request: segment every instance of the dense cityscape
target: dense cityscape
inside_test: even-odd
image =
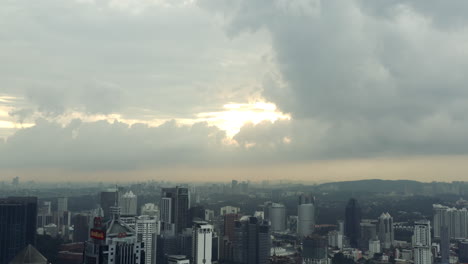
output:
[[[229,263],[234,264],[294,263],[313,264],[370,263],[410,263],[419,264],[442,263],[468,263],[468,182],[444,183],[440,182],[424,183],[412,181],[391,181],[373,180],[329,183],[310,185],[279,181],[250,182],[233,180],[229,183],[186,184],[154,181],[119,185],[75,183],[42,184],[22,181],[17,177],[1,184],[0,217],[0,263],[121,264]]]

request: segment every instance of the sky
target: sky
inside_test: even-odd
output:
[[[9,181],[17,175],[25,180],[46,181],[110,181],[167,180],[186,182],[244,180],[257,181],[282,179],[305,182],[320,182],[378,178],[429,181],[468,181],[468,2],[464,0],[443,1],[433,0],[59,0],[2,0],[0,6],[0,181]]]

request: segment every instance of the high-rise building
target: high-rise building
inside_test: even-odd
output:
[[[297,233],[299,237],[305,237],[310,235],[314,232],[315,228],[315,205],[312,203],[303,203],[298,205],[298,216],[297,229]]]
[[[452,208],[438,204],[434,204],[433,207],[434,217],[433,221],[434,229],[434,238],[441,238],[441,229],[445,226],[447,226],[449,234],[449,238],[459,240],[468,237],[468,211],[466,208],[460,209]]]
[[[158,220],[160,220],[160,214],[158,206],[153,203],[146,203],[141,207],[141,211],[140,215],[146,215],[154,217]]]
[[[424,221],[419,221],[415,223],[414,229],[414,233],[412,239],[413,248],[414,264],[432,264],[431,241],[431,226],[429,221],[423,220]]]
[[[103,211],[104,217],[104,219],[109,220],[107,219],[112,219],[112,216],[110,212],[110,208],[112,207],[119,206],[119,202],[120,198],[121,195],[119,190],[117,189],[109,189],[100,193],[100,205]]]
[[[72,221],[73,221],[74,230],[73,235],[73,242],[84,242],[88,240],[89,238],[89,220],[90,216],[87,214],[78,214],[74,216]]]
[[[212,264],[212,254],[213,226],[208,224],[207,222],[201,221],[195,221],[192,230],[192,264]]]
[[[266,220],[269,220],[271,224],[271,231],[276,232],[285,231],[286,229],[286,209],[284,205],[283,204],[275,203],[267,203],[267,204],[265,208],[265,216]]]
[[[375,221],[366,219],[367,220],[363,220],[360,224],[360,233],[361,231],[360,238],[360,248],[365,249],[370,249],[368,248],[369,244],[369,241],[374,240],[377,238],[377,227]]]
[[[342,234],[338,231],[335,230],[328,233],[328,244],[330,247],[334,247],[340,249],[344,248],[343,247],[343,234]]]
[[[137,196],[131,191],[124,193],[120,198],[119,205],[121,208],[121,214],[124,216],[136,216],[137,214]]]
[[[374,239],[369,241],[369,250],[370,254],[369,254],[371,257],[375,255],[376,254],[381,253],[381,242],[378,240]]]
[[[328,248],[327,239],[324,238],[317,235],[315,235],[304,238],[303,243],[302,259],[304,264],[329,264],[328,253]]]
[[[190,227],[188,221],[189,197],[189,193],[188,188],[180,187],[173,188],[162,188],[161,214],[166,218],[162,221],[167,220],[166,212],[168,211],[165,207],[163,210],[163,204],[167,203],[167,199],[163,198],[170,198],[170,223],[174,224],[175,230],[176,233],[180,233],[184,228]]]
[[[431,251],[429,247],[421,247],[417,246],[419,247],[414,247],[413,251],[414,259],[414,264],[432,264],[432,255]]]
[[[357,247],[360,236],[361,209],[356,199],[352,198],[351,198],[346,206],[345,213],[345,221],[344,225],[345,231],[345,236],[347,236],[349,240],[352,247]]]
[[[378,239],[379,239],[381,243],[381,247],[384,249],[389,249],[393,245],[394,237],[393,219],[390,214],[386,213],[382,213],[380,217],[378,219]]]
[[[145,256],[145,260],[144,264],[152,264],[156,263],[157,241],[157,237],[159,234],[159,224],[158,226],[159,221],[156,218],[146,215],[136,217],[135,230],[138,241],[144,243]]]
[[[441,264],[449,264],[450,262],[450,241],[448,228],[447,226],[443,226],[441,229],[441,241],[440,245],[441,259]]]
[[[68,198],[66,197],[61,197],[57,199],[57,211],[59,215],[63,215],[64,212],[68,211]]]
[[[268,221],[264,221],[256,217],[243,216],[239,221],[236,221],[235,234],[235,239],[233,243],[233,261],[237,263],[246,264],[265,264],[269,261],[271,245],[270,228]]]
[[[426,246],[430,247],[431,245],[431,227],[430,222],[426,220],[421,220],[423,221],[417,221],[415,224],[414,229],[414,233],[412,239],[412,245],[415,246]]]
[[[229,206],[223,206],[225,207],[221,207],[220,211],[220,215],[223,216],[226,214],[236,214],[240,212],[240,208],[239,207]]]
[[[459,241],[458,245],[459,251],[459,262],[462,263],[468,263],[468,238],[467,240]]]
[[[233,241],[235,237],[235,221],[240,220],[238,219],[242,216],[239,214],[225,214],[224,217],[224,236],[228,238],[230,240],[228,241]]]
[[[29,244],[35,245],[36,235],[37,207],[37,197],[10,197],[0,199],[0,263],[3,264],[9,263],[17,254]]]
[[[108,212],[112,214],[112,219],[103,224],[102,219],[98,217],[94,219],[94,223],[93,227],[90,231],[90,241],[85,242],[84,264],[141,264],[145,263],[145,259],[144,242],[139,242],[134,230],[124,223],[120,221],[120,208],[116,207],[111,207]]]

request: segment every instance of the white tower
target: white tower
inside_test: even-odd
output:
[[[192,231],[193,232],[192,243],[192,252],[193,264],[211,264],[212,254],[213,226],[208,224],[203,221],[195,221]]]

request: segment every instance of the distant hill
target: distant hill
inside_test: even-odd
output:
[[[317,186],[317,189],[321,191],[353,191],[376,192],[403,192],[408,191],[413,192],[422,191],[424,183],[416,181],[406,180],[386,180],[372,179],[370,180],[349,181],[341,182],[325,183]]]

